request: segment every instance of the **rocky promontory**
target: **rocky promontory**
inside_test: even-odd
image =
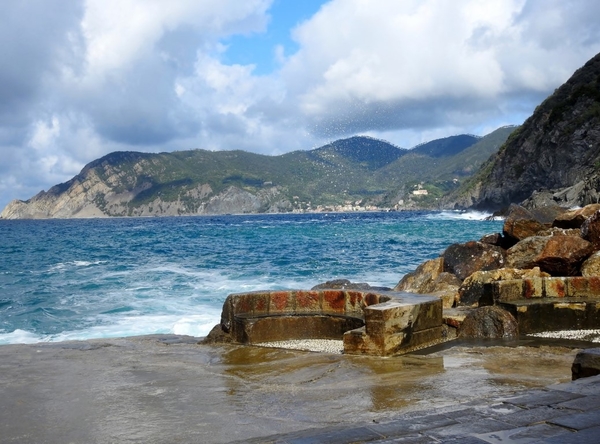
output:
[[[579,206],[600,202],[600,87],[600,53],[573,74],[571,78],[536,108],[534,112],[509,138],[500,150],[467,182],[458,190],[445,198],[445,204],[450,207],[488,209],[494,211],[529,198],[534,193],[545,197],[546,201],[566,207]]]

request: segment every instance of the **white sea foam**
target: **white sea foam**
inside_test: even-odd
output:
[[[492,215],[491,213],[476,211],[460,211],[457,210],[453,211],[444,211],[437,213],[433,213],[426,216],[428,219],[439,220],[488,220]]]
[[[43,337],[27,331],[19,329],[16,329],[15,331],[8,333],[0,333],[0,345],[13,344],[28,344],[35,343],[43,341]]]

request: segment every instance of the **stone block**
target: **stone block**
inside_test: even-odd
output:
[[[567,278],[559,277],[553,277],[549,278],[544,278],[544,292],[546,297],[556,297],[561,298],[567,296]]]
[[[415,331],[419,331],[441,326],[443,315],[443,301],[440,299],[434,299],[429,301],[423,302],[416,305],[416,314],[414,315],[413,328]]]
[[[543,297],[543,278],[533,278],[529,278],[523,279],[522,286],[522,291],[523,297],[528,298]]]
[[[253,297],[253,315],[263,315],[269,313],[270,305],[270,293],[256,293]]]
[[[270,293],[270,299],[269,312],[270,314],[279,313],[293,313],[295,309],[295,299],[292,291],[274,291]]]
[[[580,277],[571,277],[566,280],[567,282],[567,297],[584,297],[591,296],[588,278]]]
[[[367,324],[372,323],[382,323],[398,329],[404,329],[413,323],[413,311],[414,305],[393,300],[372,306],[366,307],[364,311],[365,315],[365,321]]]
[[[346,304],[345,297],[345,292],[342,290],[322,290],[322,309],[324,312],[335,313],[344,313]]]
[[[346,313],[360,313],[362,317],[363,306],[365,305],[362,291],[347,290],[345,293],[345,309]]]
[[[521,279],[512,280],[498,281],[493,283],[493,293],[494,301],[499,303],[503,302],[507,302],[524,298],[523,297],[523,284]]]
[[[296,302],[295,305],[295,313],[316,313],[321,311],[321,296],[319,291],[305,290],[299,290],[294,293]]]
[[[256,343],[296,339],[305,339],[316,338],[329,339],[341,339],[346,331],[358,328],[362,325],[362,320],[343,316],[305,315],[281,315],[279,316],[271,316],[240,319],[244,324],[243,328],[244,334],[238,342],[249,343]]]
[[[233,315],[244,314],[252,314],[254,311],[254,303],[255,293],[248,293],[246,294],[238,294],[230,296],[231,297],[232,311]]]

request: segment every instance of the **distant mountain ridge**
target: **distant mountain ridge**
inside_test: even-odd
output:
[[[38,194],[27,201],[12,201],[1,213],[1,218],[42,218],[168,216],[202,214],[325,211],[353,211],[431,207],[441,195],[468,177],[498,148],[514,128],[506,127],[482,138],[470,135],[452,136],[422,144],[413,150],[403,149],[382,140],[361,136],[337,140],[314,150],[292,152],[277,156],[269,156],[240,151],[215,151],[195,150],[166,153],[114,152],[91,162],[75,177]],[[415,188],[427,190],[416,195],[412,193]]]

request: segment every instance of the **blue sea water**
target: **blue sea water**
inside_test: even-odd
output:
[[[484,220],[483,214],[444,212],[393,212],[389,213],[351,213],[260,215],[65,220],[0,220],[0,344],[25,343],[168,333],[204,336],[219,320],[222,304],[229,293],[269,289],[308,288],[328,280],[345,278],[352,281],[392,287],[406,274],[428,259],[436,257],[450,244],[475,239],[501,229],[501,222]]]

